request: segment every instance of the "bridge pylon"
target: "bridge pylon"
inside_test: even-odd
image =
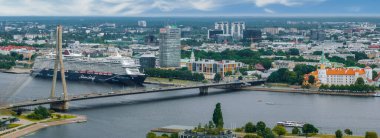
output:
[[[54,66],[54,71],[52,83],[52,87],[50,95],[51,98],[54,98],[55,96],[56,83],[57,79],[58,71],[58,66],[60,70],[60,72],[61,79],[63,90],[63,101],[58,102],[56,103],[52,103],[50,106],[51,109],[56,110],[68,110],[69,108],[68,98],[66,80],[65,76],[65,72],[62,54],[62,26],[60,25],[57,26],[56,39],[57,37],[56,44],[56,54]]]
[[[208,93],[208,87],[204,86],[206,87],[199,87],[200,95],[207,95]]]

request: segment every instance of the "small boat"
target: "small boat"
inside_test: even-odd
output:
[[[267,105],[275,105],[275,103],[271,102],[266,102]]]
[[[301,122],[291,121],[280,121],[282,122],[277,122],[277,126],[278,125],[286,127],[303,127],[305,123]]]

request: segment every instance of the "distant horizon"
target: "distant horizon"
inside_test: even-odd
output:
[[[272,17],[281,18],[285,18],[292,17],[296,18],[300,17],[301,18],[306,17],[304,18],[313,17],[362,17],[380,17],[380,14],[359,14],[361,15],[353,14],[279,14],[275,15],[257,14],[250,15],[242,14],[238,14],[236,15],[144,15],[146,16],[140,15],[131,16],[113,15],[84,15],[86,16],[80,15],[77,16],[73,15],[17,15],[11,16],[13,15],[8,15],[4,16],[0,15],[0,17],[127,17],[125,18],[132,17],[148,17],[146,18],[153,17],[191,17],[206,17],[204,18],[211,17],[229,17],[227,18],[233,17],[237,18],[246,17],[251,17],[270,18],[274,18]]]
[[[202,0],[118,0],[36,0],[15,0],[11,1],[7,0],[0,0],[0,16],[111,16],[134,17],[144,17],[148,16],[161,17],[172,17],[185,16],[190,17],[229,16],[268,16],[272,17],[285,16],[320,16],[324,17],[329,16],[379,16],[380,10],[378,7],[380,1],[370,0],[284,0]]]

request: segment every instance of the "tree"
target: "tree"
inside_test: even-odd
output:
[[[364,85],[365,83],[363,78],[361,77],[357,78],[357,79],[355,83],[357,85]]]
[[[378,73],[377,72],[373,70],[372,73],[373,74],[372,79],[373,81],[377,76],[378,78]]]
[[[225,76],[229,76],[233,75],[232,71],[227,71],[225,74]]]
[[[244,129],[245,133],[252,133],[256,132],[256,128],[257,129],[255,125],[251,122],[247,122],[249,123],[245,124]]]
[[[366,132],[365,134],[365,138],[378,138],[377,133],[375,132]]]
[[[219,103],[217,103],[215,108],[214,110],[213,117],[212,119],[217,128],[223,128],[224,125],[222,112],[221,108],[221,104]]]
[[[179,137],[178,133],[172,133],[170,136],[170,138],[179,138]]]
[[[263,59],[261,62],[261,63],[266,70],[270,69],[272,66],[272,61],[271,61],[268,59]]]
[[[49,118],[51,115],[47,108],[40,106],[38,106],[38,107],[34,109],[33,113],[32,113],[26,116],[28,117],[28,118],[40,120],[42,119]]]
[[[300,131],[298,127],[294,127],[292,130],[292,134],[296,135],[300,134]]]
[[[256,126],[258,135],[263,136],[266,126],[266,124],[262,121],[258,121],[260,122],[257,122]]]
[[[313,84],[315,83],[315,79],[314,75],[310,75],[308,79],[308,83]]]
[[[267,80],[269,82],[280,82],[279,74],[276,70],[275,72],[272,72],[269,76]]]
[[[265,127],[265,130],[262,136],[265,138],[275,138],[275,135],[274,135],[272,130],[271,129],[267,127],[266,129]]]
[[[213,122],[211,121],[209,121],[208,128],[210,129],[215,128],[215,126]],[[205,128],[207,128],[206,126]]]
[[[349,135],[353,135],[353,133],[350,129],[346,129],[344,130],[345,134]]]
[[[315,125],[309,124],[305,124],[302,128],[302,132],[307,135],[306,136],[307,138],[308,134],[313,133],[318,133],[319,130],[315,127],[313,126]]]
[[[157,137],[155,133],[151,132],[149,132],[146,136],[146,138],[156,138]]]
[[[300,54],[299,50],[295,48],[291,48],[290,50],[289,48],[289,54],[292,55],[299,55]]]
[[[222,79],[220,74],[218,73],[216,73],[213,80],[216,82],[222,81],[220,80]]]
[[[288,83],[293,84],[297,83],[298,81],[297,74],[295,72],[291,71],[289,73],[289,79]]]
[[[273,132],[274,132],[281,137],[281,136],[286,134],[287,132],[286,128],[282,126],[278,125],[273,128]]]
[[[320,55],[324,52],[320,51],[315,51],[314,50],[313,55]]]
[[[169,135],[165,134],[162,134],[161,137],[165,138],[169,138]]]
[[[199,81],[199,82],[204,80],[204,75],[199,73],[191,73],[191,71],[187,70],[166,70],[154,68],[149,68],[151,69],[145,69],[145,73],[149,76],[153,77],[168,78],[180,79],[184,80]]]
[[[341,130],[337,130],[335,133],[335,137],[338,138],[342,138],[343,136],[343,134]]]
[[[369,66],[373,69],[379,66],[375,65],[377,64],[373,64]]]
[[[368,59],[367,53],[366,55],[364,52],[353,52],[351,53],[355,54],[355,60],[357,61],[363,59]]]
[[[238,80],[243,80],[243,78],[244,77],[240,76],[239,75]]]

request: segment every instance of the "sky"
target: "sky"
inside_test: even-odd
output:
[[[379,16],[380,10],[380,0],[0,0],[0,16],[287,16],[339,16]]]

